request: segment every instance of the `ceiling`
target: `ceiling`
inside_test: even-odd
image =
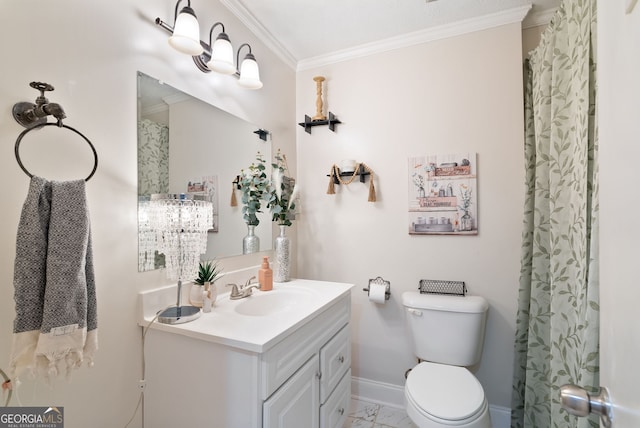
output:
[[[263,41],[293,67],[300,69],[301,64],[321,62],[325,58],[363,49],[364,47],[397,41],[407,37],[415,38],[417,34],[465,25],[489,17],[495,17],[498,26],[506,13],[515,11],[521,14],[518,19],[522,19],[526,15],[525,26],[540,25],[546,23],[559,4],[561,0],[267,0],[220,0],[229,9]]]

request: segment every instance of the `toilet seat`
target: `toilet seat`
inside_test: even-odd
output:
[[[422,362],[411,370],[407,378],[405,389],[405,395],[410,406],[424,417],[438,424],[453,426],[465,425],[484,415],[488,408],[483,388],[477,379],[466,368],[426,362]]]

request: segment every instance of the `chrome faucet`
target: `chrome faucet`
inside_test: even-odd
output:
[[[239,287],[237,284],[232,283],[226,285],[232,287],[232,290],[230,294],[230,299],[235,300],[244,298],[248,297],[252,295],[252,290],[261,288],[259,283],[250,283],[257,278],[253,276],[248,279],[244,285]]]

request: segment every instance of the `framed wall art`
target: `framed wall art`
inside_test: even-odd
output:
[[[218,207],[218,179],[217,175],[209,175],[190,180],[187,182],[187,192],[203,195],[204,199],[212,203],[213,217],[213,225],[212,229],[209,229],[209,232],[218,232],[219,217],[218,216],[219,212]]]
[[[408,158],[408,171],[409,199],[408,203],[409,219],[409,234],[424,235],[474,235],[478,233],[477,184],[476,153],[429,155]]]

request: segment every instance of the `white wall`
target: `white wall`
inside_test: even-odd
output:
[[[4,17],[0,32],[2,63],[0,79],[0,180],[4,185],[0,233],[0,366],[8,370],[14,307],[12,282],[16,232],[20,209],[26,195],[29,179],[18,167],[13,154],[13,143],[22,129],[11,117],[12,104],[21,101],[34,101],[38,93],[29,87],[30,81],[46,81],[57,88],[49,96],[50,101],[62,104],[69,118],[64,122],[78,129],[91,139],[99,153],[100,163],[96,174],[87,184],[92,226],[98,302],[100,348],[94,369],[82,368],[74,373],[70,383],[60,379],[51,389],[41,383],[26,381],[18,391],[21,405],[65,406],[66,427],[123,427],[132,414],[138,398],[137,384],[141,373],[140,329],[136,325],[136,300],[138,292],[168,283],[160,272],[137,273],[136,71],[140,70],[273,132],[275,147],[282,147],[286,153],[294,153],[294,73],[217,2],[199,2],[194,7],[204,28],[217,20],[223,21],[234,46],[249,41],[260,64],[264,88],[255,92],[239,88],[232,77],[202,73],[195,68],[191,59],[172,50],[167,43],[167,34],[153,23],[156,16],[173,23],[174,1],[143,0],[119,0],[92,2],[77,0],[61,0],[50,2],[24,0],[19,2],[0,2],[0,14]],[[70,136],[50,126],[40,134],[49,140],[23,159],[32,172],[50,179],[71,179],[87,175],[91,168],[90,158],[75,162],[68,161],[69,151],[55,140]],[[21,142],[25,150],[32,142],[37,146],[36,136],[29,135]],[[296,169],[295,157],[291,155],[290,167]],[[132,426],[140,426],[139,415]],[[78,143],[78,150],[89,150]],[[54,152],[61,154],[59,159],[53,158]]]
[[[353,294],[353,373],[356,377],[399,386],[404,385],[404,373],[414,362],[405,328],[401,300],[401,292],[416,289],[420,279],[446,279],[466,281],[470,292],[486,297],[490,304],[484,352],[477,374],[492,405],[510,407],[514,331],[517,297],[524,188],[523,147],[522,48],[520,24],[514,24],[352,60],[297,73],[297,118],[315,114],[315,75],[326,76],[326,107],[343,122],[333,134],[325,127],[314,127],[310,136],[299,127],[297,136],[299,177],[302,188],[302,214],[298,226],[298,269],[302,277],[356,283]],[[411,155],[478,152],[478,182],[479,234],[475,236],[410,236],[407,232],[408,213],[407,160]],[[351,157],[367,164],[376,174],[377,203],[367,202],[368,186],[356,182],[348,186],[336,186],[336,195],[326,195],[330,165]],[[370,278],[381,276],[391,282],[391,299],[383,307],[370,303],[362,290]]]

